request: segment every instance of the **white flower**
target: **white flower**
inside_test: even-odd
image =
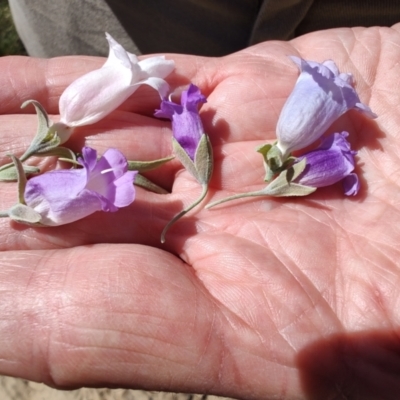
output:
[[[59,100],[59,108],[61,117],[60,121],[52,126],[57,132],[63,144],[67,140],[72,132],[72,128],[92,124],[102,119],[114,110],[135,92],[141,84],[147,84],[159,92],[161,98],[166,97],[169,87],[164,78],[172,72],[175,66],[174,61],[166,60],[164,56],[151,57],[141,61],[133,54],[129,53],[106,32],[106,36],[110,47],[108,59],[100,69],[90,72],[79,78],[66,88]]]

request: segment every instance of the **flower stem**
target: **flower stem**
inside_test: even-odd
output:
[[[262,190],[253,192],[243,193],[227,197],[208,204],[205,208],[209,209],[215,206],[232,200],[249,197],[264,196],[268,195],[267,194],[263,188]]]
[[[164,228],[161,235],[161,243],[165,243],[165,237],[167,232],[172,225],[183,216],[191,210],[196,206],[201,203],[201,202],[206,196],[208,192],[208,184],[203,184],[202,187],[202,192],[199,198],[189,206],[176,215]]]

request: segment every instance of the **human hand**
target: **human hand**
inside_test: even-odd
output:
[[[156,195],[137,188],[137,199],[131,206],[114,213],[98,213],[70,225],[40,229],[16,225],[6,219],[0,220],[1,249],[0,312],[0,372],[65,388],[84,386],[111,386],[222,394],[245,399],[290,398],[360,398],[364,399],[397,398],[400,366],[398,338],[400,317],[397,304],[400,211],[398,204],[397,165],[400,152],[398,106],[400,99],[396,85],[400,78],[400,24],[392,28],[340,29],[310,34],[289,42],[268,42],[220,59],[173,55],[177,66],[175,75],[169,81],[172,87],[186,85],[192,80],[209,99],[200,112],[214,148],[215,166],[208,201],[262,187],[264,171],[261,156],[254,151],[257,145],[274,140],[277,117],[299,73],[286,55],[296,55],[318,62],[332,57],[342,72],[353,72],[360,97],[379,117],[374,123],[356,112],[346,113],[329,131],[347,130],[353,147],[358,151],[358,169],[363,188],[357,198],[344,198],[340,185],[321,189],[307,198],[285,199],[257,198],[228,203],[209,210],[197,210],[181,220],[168,231],[165,246],[159,242],[160,232],[170,218],[199,195],[200,187],[176,161],[149,175],[157,183],[173,190],[171,195]],[[39,100],[50,114],[56,114],[58,97],[70,81],[103,63],[98,59],[73,57],[49,60],[14,58],[0,60],[1,163],[8,161],[6,153],[22,153],[35,131],[36,117],[18,108],[28,98]],[[121,109],[95,125],[77,130],[70,144],[78,150],[85,142],[102,153],[108,147],[120,148],[129,159],[156,159],[170,154],[170,123],[151,117],[158,104],[157,95],[142,87]],[[16,202],[15,185],[2,183],[1,210]],[[45,169],[53,160],[45,160],[41,165]]]

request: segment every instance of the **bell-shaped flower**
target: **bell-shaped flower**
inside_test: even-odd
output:
[[[188,90],[182,92],[181,99],[181,105],[167,100],[163,100],[160,107],[160,110],[156,110],[155,116],[161,118],[166,118],[172,120],[172,127],[173,135],[175,139],[190,157],[193,162],[196,150],[204,131],[198,109],[198,105],[206,102],[205,96],[201,94],[200,88],[190,83]]]
[[[92,124],[102,119],[118,107],[137,90],[140,85],[145,84],[157,89],[162,99],[168,94],[169,87],[164,78],[172,72],[175,66],[174,61],[166,60],[164,56],[151,57],[141,61],[134,55],[128,52],[108,34],[106,34],[110,49],[108,59],[100,69],[87,73],[70,84],[61,95],[59,102],[60,122],[54,124],[53,129],[57,130],[62,142],[67,141],[72,131],[72,128]]]
[[[122,153],[115,149],[108,149],[101,158],[97,160],[97,151],[86,146],[82,151],[83,158],[78,159],[83,168],[77,169],[51,171],[32,178],[26,184],[24,198],[26,205],[40,215],[40,225],[57,226],[73,222],[83,218],[97,211],[116,212],[119,208],[129,206],[135,200],[135,191],[133,183],[136,171],[128,171],[128,162]]]
[[[161,241],[164,242],[167,230],[179,219],[202,201],[208,193],[208,184],[211,178],[213,169],[213,157],[211,144],[207,134],[204,133],[202,122],[199,114],[198,105],[206,102],[206,99],[197,86],[190,84],[189,88],[181,93],[181,105],[168,100],[163,100],[161,104],[160,109],[155,112],[155,117],[171,119],[172,123],[173,138],[172,140],[174,152],[177,157],[183,165],[202,186],[203,190],[199,198],[175,216],[165,227],[161,235]]]
[[[291,58],[299,68],[301,72],[294,88],[283,107],[277,125],[277,146],[285,159],[290,152],[307,147],[321,137],[333,122],[350,109],[354,109],[362,112],[372,118],[377,118],[369,107],[361,102],[354,88],[352,75],[348,73],[340,73],[334,62],[330,60],[320,63],[305,60],[292,56]]]
[[[332,134],[325,138],[319,147],[315,150],[309,152],[298,158],[298,162],[305,158],[306,164],[304,171],[292,182],[298,183],[302,185],[316,188],[321,187],[329,186],[340,181],[343,182],[344,193],[349,196],[357,194],[360,186],[358,176],[354,173],[355,159],[356,151],[351,150],[350,145],[346,138],[349,134],[346,132]]]

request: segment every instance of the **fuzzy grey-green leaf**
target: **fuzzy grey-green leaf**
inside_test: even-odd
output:
[[[294,164],[289,168],[288,167],[286,178],[288,182],[291,182],[299,177],[299,176],[304,170],[306,166],[306,158],[303,158],[301,161]]]
[[[211,178],[213,169],[213,152],[211,143],[207,134],[203,134],[200,140],[196,150],[194,163],[196,168],[199,179],[199,183],[204,184],[208,184]]]
[[[6,167],[0,169],[0,181],[17,181],[18,179],[17,169],[13,163],[9,163],[1,167]],[[31,166],[23,166],[24,171],[25,175],[29,175],[39,173],[40,171],[41,170],[37,167]]]
[[[174,156],[170,156],[168,157],[150,161],[128,161],[128,170],[131,170],[140,172],[144,172],[156,169],[175,158]]]
[[[35,107],[35,108],[38,119],[38,125],[37,132],[32,142],[30,147],[36,147],[43,143],[51,140],[55,136],[49,133],[49,128],[50,122],[47,113],[43,107],[38,101],[34,100],[26,100],[21,106],[22,109],[31,104]]]
[[[265,159],[266,157],[266,156],[273,145],[271,144],[263,144],[265,145],[258,146],[256,149],[256,151],[263,155]]]
[[[176,156],[188,172],[190,172],[195,179],[199,182],[200,182],[200,178],[199,177],[195,166],[193,162],[186,152],[175,138],[172,138],[172,144],[174,152]]]
[[[291,182],[291,181],[296,173],[294,170],[289,174],[293,177],[288,176],[288,171],[286,170],[280,173],[278,177],[274,180],[263,190],[265,194],[276,197],[299,196],[305,196],[313,193],[317,188],[306,186]],[[299,169],[302,168],[301,164]]]
[[[25,204],[24,194],[27,181],[23,166],[21,162],[18,158],[13,155],[10,155],[11,158],[15,166],[17,172],[18,188],[18,197],[19,203],[24,204]]]
[[[278,197],[304,196],[306,196],[316,191],[316,188],[302,185],[294,183],[290,183],[292,184],[271,188],[266,187],[265,193],[271,196]]]
[[[64,147],[51,147],[44,151],[40,151],[39,153],[34,153],[34,155],[39,157],[56,156],[59,158],[75,161],[76,161],[76,155],[73,151],[68,148]]]
[[[159,194],[167,194],[170,193],[161,187],[155,184],[151,181],[143,176],[144,175],[136,174],[134,180],[134,184],[143,188],[149,191]]]
[[[40,223],[41,219],[41,215],[33,209],[23,204],[16,204],[9,210],[8,214],[11,219],[19,223],[22,223],[30,225],[36,225]]]
[[[276,145],[276,143],[272,144],[265,144],[257,148],[256,151],[260,153],[263,157],[265,170],[266,172],[265,177],[263,181],[270,182],[276,174],[280,172],[284,167],[284,162],[282,158],[282,153]]]

